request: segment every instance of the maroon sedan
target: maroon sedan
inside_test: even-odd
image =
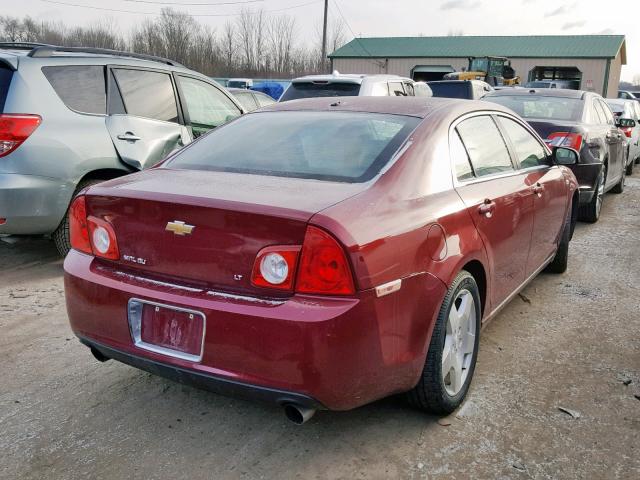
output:
[[[474,371],[481,327],[543,269],[564,272],[578,203],[575,177],[564,165],[576,162],[578,152],[564,147],[551,151],[531,128],[511,111],[494,104],[446,99],[356,98],[318,99],[282,103],[242,117],[201,138],[156,168],[90,187],[75,198],[70,210],[72,250],[64,263],[67,306],[72,329],[98,360],[114,359],[154,373],[215,391],[278,402],[293,421],[303,423],[319,408],[345,410],[403,391],[414,405],[437,413],[452,412],[465,398]]]

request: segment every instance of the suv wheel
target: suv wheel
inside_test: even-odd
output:
[[[69,228],[68,209],[60,224],[52,234],[52,238],[58,251],[61,256],[65,257],[71,248]],[[104,181],[105,180],[91,179],[87,179],[81,181],[77,186],[74,192],[72,199],[82,190],[90,186]]]

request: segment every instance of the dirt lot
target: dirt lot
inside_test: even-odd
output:
[[[0,242],[0,479],[239,478],[287,479],[292,478],[640,478],[640,190],[640,175],[633,176],[623,195],[606,195],[602,221],[595,225],[579,224],[571,246],[569,271],[562,276],[542,274],[482,333],[478,368],[468,399],[457,413],[443,420],[409,409],[400,398],[388,399],[347,413],[320,412],[302,428],[289,423],[276,407],[221,397],[164,380],[114,362],[99,364],[73,336],[67,324],[63,296],[62,265],[51,244],[42,240],[24,240],[12,246]],[[559,410],[561,406],[579,413],[579,419]]]

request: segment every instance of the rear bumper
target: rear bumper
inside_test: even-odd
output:
[[[67,209],[75,187],[72,183],[52,178],[11,173],[13,174],[0,174],[0,218],[6,218],[6,223],[0,226],[0,234],[48,234],[55,230],[64,216]]]
[[[288,403],[292,403],[309,408],[318,409],[324,409],[324,406],[314,399],[305,395],[254,385],[247,384],[229,379],[201,373],[156,361],[137,355],[120,351],[83,337],[79,337],[80,341],[89,348],[94,349],[106,357],[162,377],[181,383],[190,385],[219,394],[262,401],[284,405]]]
[[[219,392],[280,402],[292,399],[305,405],[320,406],[334,410],[347,410],[389,395],[409,390],[416,384],[423,367],[432,330],[446,287],[441,281],[429,274],[417,275],[404,280],[400,291],[378,299],[373,291],[360,292],[356,297],[333,298],[296,295],[280,301],[237,296],[153,280],[124,271],[72,250],[65,260],[65,289],[68,314],[72,330],[85,343],[93,346],[106,356],[152,372]],[[132,341],[126,305],[131,297],[201,311],[207,319],[202,360],[195,362],[138,348]]]

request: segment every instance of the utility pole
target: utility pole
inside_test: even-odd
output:
[[[324,5],[324,12],[323,35],[322,43],[321,66],[323,71],[326,66],[326,57],[327,53],[326,51],[327,43],[326,45],[327,39],[327,33],[328,11],[328,1],[330,0],[325,0]]]

